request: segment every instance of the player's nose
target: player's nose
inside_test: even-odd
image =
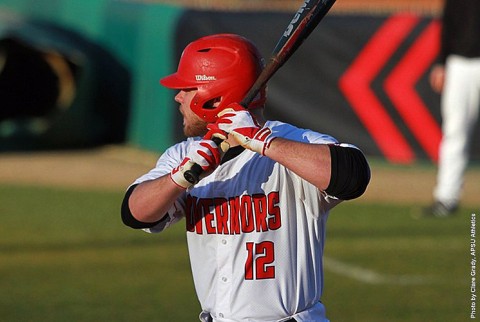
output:
[[[180,103],[181,105],[182,101],[182,97],[181,93],[182,93],[181,91],[176,94],[178,95],[175,95],[175,102]]]
[[[183,101],[184,93],[183,91],[179,91],[175,96],[174,100],[178,103],[180,103],[180,105]]]

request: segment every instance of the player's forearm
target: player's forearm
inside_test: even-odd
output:
[[[323,144],[310,144],[288,140],[283,138],[275,138],[272,142],[269,148],[265,151],[265,155],[288,168],[304,179],[311,183],[321,190],[325,190],[329,185],[331,174],[331,166],[330,151],[327,145]]]
[[[163,218],[176,199],[185,190],[172,182],[168,174],[157,179],[144,182],[138,185],[133,191],[129,199],[129,207],[132,214],[138,221],[148,223],[153,223]]]

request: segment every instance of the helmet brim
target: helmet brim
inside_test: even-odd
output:
[[[160,84],[167,88],[174,89],[186,89],[197,88],[199,84],[197,83],[199,82],[190,81],[190,82],[186,80],[179,77],[177,72],[173,74],[169,75],[159,80]]]

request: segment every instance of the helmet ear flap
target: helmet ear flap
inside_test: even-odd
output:
[[[198,116],[205,120],[207,122],[211,123],[216,121],[218,113],[220,113],[224,108],[222,102],[224,98],[221,93],[221,87],[214,86],[213,87],[211,83],[198,87],[198,92],[193,98],[190,105],[191,110]]]
[[[203,109],[207,109],[211,110],[216,108],[218,107],[220,103],[222,98],[220,97],[216,97],[211,99],[207,101],[206,101],[202,107]]]

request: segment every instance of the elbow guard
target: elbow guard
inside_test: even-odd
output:
[[[350,200],[360,197],[365,191],[369,183],[371,175],[368,163],[362,152],[356,148],[337,145],[329,145],[331,157],[331,176],[329,185],[325,191],[329,194],[343,200]]]
[[[137,220],[133,215],[130,210],[128,201],[132,193],[136,186],[135,184],[129,188],[125,194],[121,207],[121,215],[122,221],[125,225],[135,229],[140,229],[151,228],[155,226],[163,220],[163,218],[157,222],[149,223],[142,222]],[[168,216],[163,217],[168,219]]]

